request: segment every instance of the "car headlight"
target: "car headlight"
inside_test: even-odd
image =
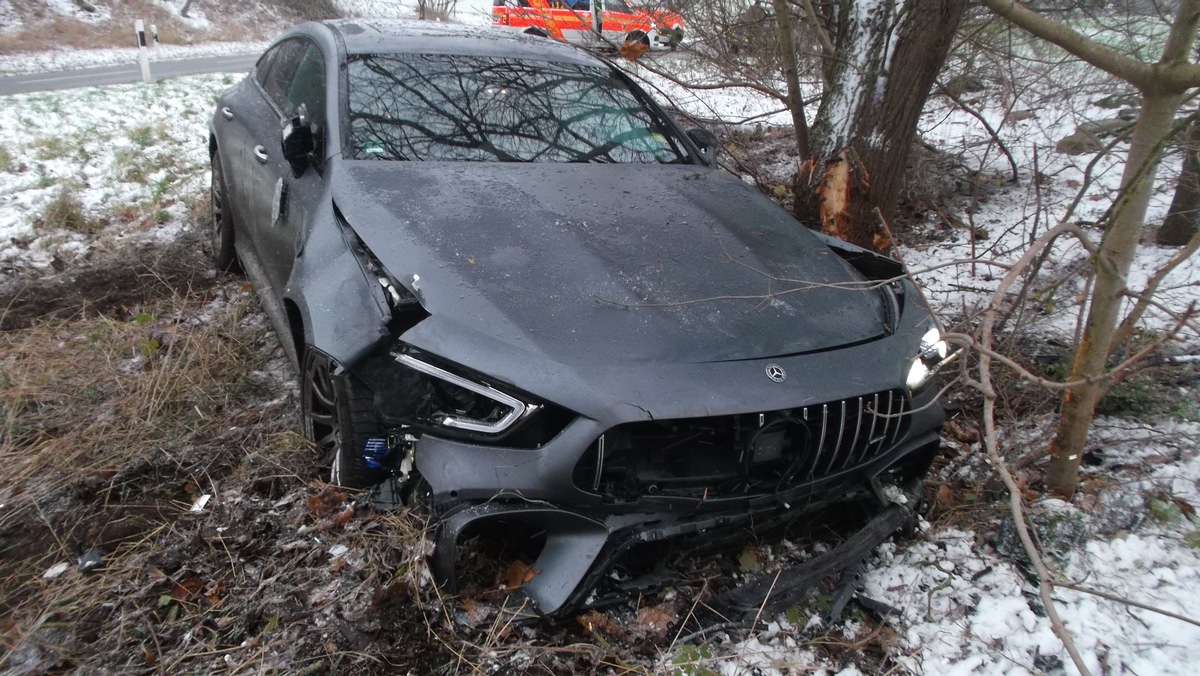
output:
[[[913,361],[908,374],[906,383],[910,391],[914,392],[925,386],[942,366],[949,361],[949,347],[937,327],[931,327],[921,338],[918,354]]]
[[[432,426],[495,435],[505,432],[518,421],[538,408],[537,404],[530,404],[485,384],[470,380],[403,352],[395,356],[396,361],[414,371],[434,379],[414,388],[423,395],[412,413],[416,422]]]

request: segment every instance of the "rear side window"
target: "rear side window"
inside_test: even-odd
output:
[[[265,86],[266,79],[273,59],[279,50],[277,46],[263,54],[256,63],[254,77],[260,86]]]
[[[287,112],[287,99],[290,87],[299,66],[308,49],[308,44],[300,39],[291,39],[282,43],[275,48],[275,53],[271,60],[270,66],[265,78],[261,83],[265,92],[280,110]]]

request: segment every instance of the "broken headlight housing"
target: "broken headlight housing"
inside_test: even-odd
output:
[[[906,382],[910,392],[916,393],[927,385],[940,368],[950,360],[951,356],[948,343],[944,340],[937,326],[931,326],[921,337],[919,350],[909,369]]]
[[[508,447],[537,448],[558,433],[572,417],[565,409],[540,402],[508,386],[492,382],[485,376],[446,362],[402,344],[371,357],[358,370],[358,376],[372,389],[374,408],[384,424],[413,433],[428,433],[441,437],[483,443],[502,443]]]

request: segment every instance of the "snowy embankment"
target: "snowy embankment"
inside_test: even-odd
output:
[[[0,109],[0,129],[8,130],[0,139],[0,271],[82,264],[93,254],[145,241],[175,238],[186,225],[188,208],[203,208],[208,185],[207,126],[217,95],[241,76],[218,74],[185,77],[146,85],[126,85],[7,97]]]
[[[241,75],[206,75],[163,82],[9,97],[0,111],[0,180],[0,275],[23,269],[83,265],[93,253],[176,236],[184,229],[186,209],[205,209],[208,175],[205,133],[216,95]],[[1030,506],[1049,543],[1070,544],[1049,561],[1061,577],[1177,613],[1195,615],[1200,605],[1200,554],[1195,527],[1181,507],[1171,513],[1172,498],[1187,506],[1200,502],[1199,425],[1163,420],[1149,426],[1111,418],[1097,424],[1095,441],[1105,451],[1099,465],[1088,470],[1088,480],[1104,484],[1073,505],[1044,500]],[[864,580],[864,593],[898,609],[890,620],[892,656],[915,674],[1020,673],[1073,669],[1050,630],[1016,544],[988,539],[961,524],[928,528],[917,542],[881,546]],[[1061,217],[1092,155],[1068,156],[1053,151],[1054,142],[1099,108],[1038,100],[1036,116],[1014,124],[1002,125],[1004,111],[985,109],[1024,171],[1022,184],[998,191],[976,206],[967,226],[946,229],[930,224],[938,236],[902,252],[912,270],[921,270],[975,255],[1012,261],[1031,238]],[[1200,627],[1083,593],[1060,588],[1054,597],[1087,662],[1099,673],[1185,673],[1200,659]],[[832,665],[803,649],[804,629],[781,618],[763,618],[766,630],[747,640],[723,646],[710,666],[727,673],[784,673],[785,668],[854,674],[855,666]],[[933,99],[921,127],[927,138],[946,149],[959,147],[975,164],[1002,171],[1005,167],[976,120],[943,99]],[[997,272],[962,264],[919,275],[935,303],[948,315],[984,300],[996,284]],[[1076,245],[1062,244],[1046,267],[1065,279],[1036,320],[1049,334],[1069,336],[1075,325],[1083,253]],[[694,97],[684,107],[702,116],[751,116],[775,110],[777,103],[743,91]],[[1074,220],[1097,220],[1111,200],[1121,167],[1120,156],[1100,161]],[[1178,311],[1195,293],[1200,264],[1192,260],[1168,280],[1165,304]],[[985,483],[989,473],[976,448],[962,447],[947,471],[959,479]],[[1138,256],[1135,286],[1174,250],[1147,244]],[[1008,430],[1010,445],[1036,448],[1049,423],[1043,421],[1026,431]],[[76,199],[81,220],[49,219],[51,206],[65,193]],[[1155,202],[1155,218],[1162,218],[1178,159],[1172,158]],[[865,637],[866,625],[848,621],[841,628],[850,643]],[[1043,182],[1028,181],[1035,154]],[[1170,321],[1159,315],[1150,326],[1165,327]],[[1180,399],[1195,398],[1195,391],[1182,389]]]

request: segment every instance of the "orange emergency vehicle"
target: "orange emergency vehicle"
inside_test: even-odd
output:
[[[609,45],[616,47],[627,41],[637,41],[647,46],[658,45],[673,48],[682,42],[684,26],[682,18],[674,12],[630,7],[627,0],[493,0],[492,16],[494,25],[515,29],[527,33],[547,36],[573,43],[591,46]]]

